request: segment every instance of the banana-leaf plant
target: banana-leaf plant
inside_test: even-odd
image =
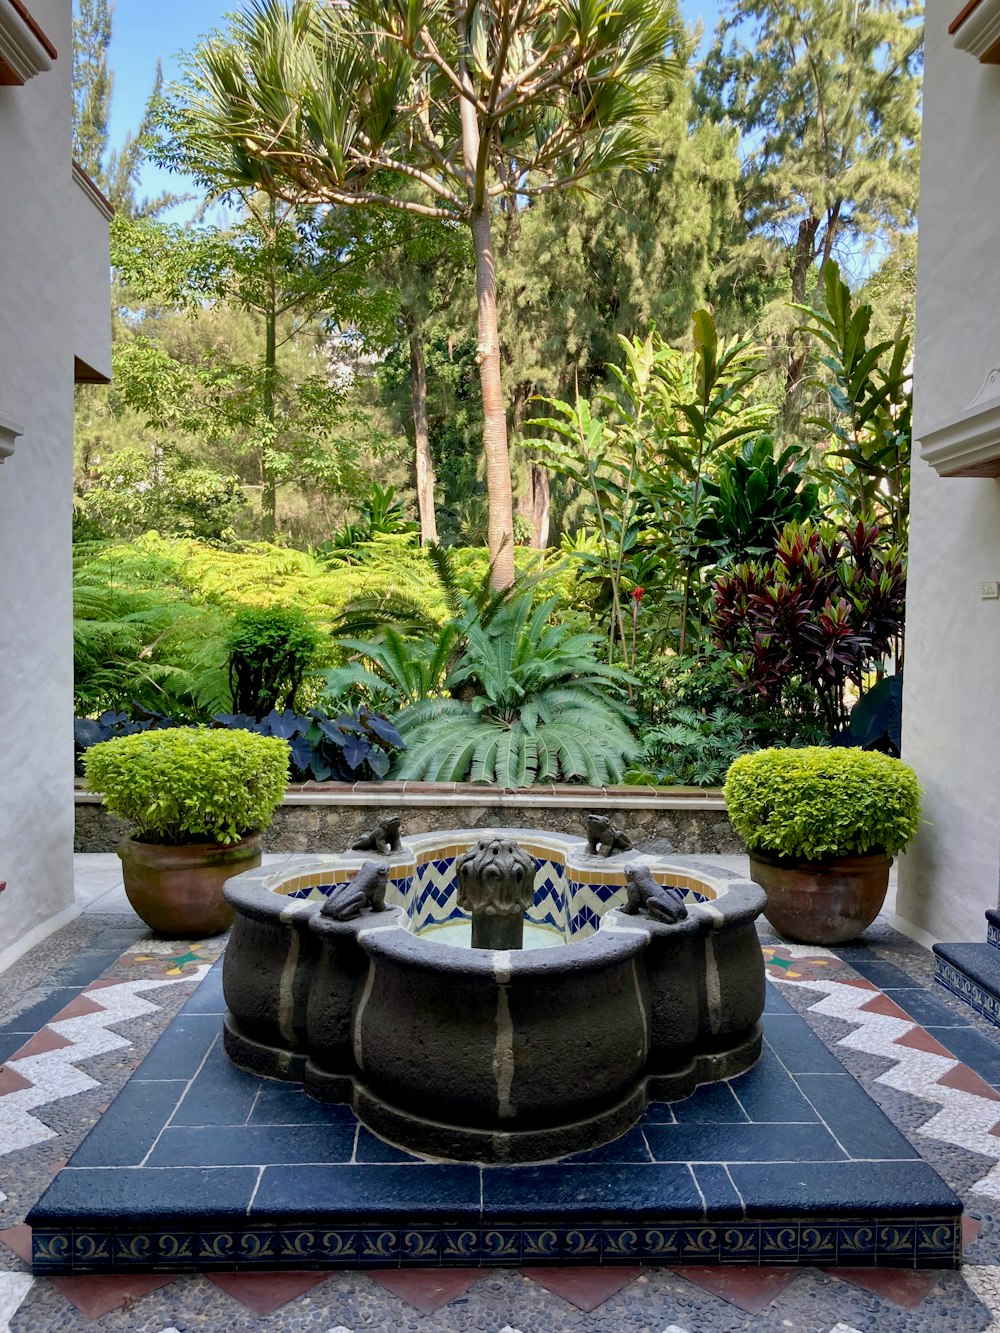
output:
[[[811,416],[806,422],[818,428],[832,443],[821,478],[832,486],[853,518],[872,514],[890,530],[894,543],[905,548],[908,529],[912,424],[912,379],[909,366],[911,341],[901,325],[893,337],[868,345],[873,310],[870,304],[855,305],[849,287],[842,280],[838,265],[832,260],[825,263],[822,274],[826,311],[798,306],[809,317],[802,331],[815,337],[827,351],[820,361],[831,377],[817,382],[829,401],[831,414]]]

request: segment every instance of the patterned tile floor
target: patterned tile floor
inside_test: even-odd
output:
[[[879,920],[856,945],[833,951],[787,946],[763,932],[771,979],[841,1063],[858,1079],[917,1150],[964,1198],[968,1224],[963,1272],[752,1268],[461,1270],[112,1276],[32,1278],[25,1261],[31,1239],[22,1219],[197,985],[220,949],[217,941],[190,946],[150,940],[108,876],[108,858],[82,857],[78,886],[90,910],[0,976],[0,1239],[0,1333],[103,1329],[143,1333],[193,1333],[197,1330],[316,1330],[320,1333],[359,1333],[363,1330],[482,1330],[486,1333],[558,1333],[567,1329],[657,1333],[733,1333],[745,1329],[821,1333],[1000,1330],[1000,1034],[933,983],[930,953]]]

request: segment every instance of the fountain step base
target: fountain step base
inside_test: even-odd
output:
[[[34,1271],[39,1274],[425,1266],[510,1266],[568,1264],[790,1264],[852,1267],[953,1268],[959,1266],[960,1201],[770,985],[761,1060],[731,1081],[701,1087],[684,1101],[650,1104],[632,1129],[600,1148],[537,1165],[485,1166],[427,1161],[394,1147],[365,1129],[348,1106],[319,1103],[294,1086],[235,1069],[223,1052],[221,972],[217,967],[198,990],[32,1211]]]

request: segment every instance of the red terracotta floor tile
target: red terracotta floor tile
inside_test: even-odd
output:
[[[907,1310],[912,1310],[919,1306],[936,1284],[939,1274],[935,1272],[895,1269],[845,1268],[826,1268],[826,1272],[830,1275],[848,1282]]]
[[[955,1058],[944,1046],[918,1025],[896,1040],[893,1044],[915,1049],[953,1059]]]
[[[962,1217],[962,1242],[963,1250],[969,1248],[978,1238],[982,1230],[982,1221],[966,1212]]]
[[[125,1305],[128,1301],[138,1299],[174,1280],[173,1276],[139,1275],[96,1275],[60,1276],[49,1279],[54,1287],[58,1290],[88,1319],[97,1319],[102,1315]]]
[[[72,1046],[73,1042],[67,1037],[56,1032],[46,1025],[13,1054],[12,1059],[20,1059]]]
[[[104,1008],[82,992],[50,1020],[51,1024],[73,1018],[104,1012]]]
[[[785,1267],[767,1268],[750,1265],[728,1266],[687,1266],[675,1268],[674,1272],[751,1315],[758,1314],[789,1286],[802,1270]]]
[[[415,1307],[423,1314],[430,1314],[466,1292],[473,1283],[490,1270],[475,1268],[431,1268],[419,1269],[373,1271],[370,1276],[386,1289]]]
[[[1000,1095],[975,1072],[963,1064],[958,1064],[936,1081],[940,1085],[977,1095],[988,1100],[1000,1101]]]
[[[32,1228],[23,1223],[0,1231],[0,1241],[23,1261],[30,1266],[31,1262],[31,1242]]]
[[[861,1006],[861,1011],[886,1016],[890,1016],[913,1024],[913,1019],[888,997],[880,992]]]
[[[3,1065],[0,1069],[0,1096],[30,1088],[34,1086],[30,1080],[25,1078],[12,1068]]]
[[[263,1316],[271,1313],[326,1280],[329,1274],[322,1272],[264,1272],[206,1273],[202,1275],[256,1314]]]
[[[591,1312],[641,1275],[643,1270],[638,1267],[615,1267],[591,1266],[587,1267],[530,1268],[520,1270],[524,1275],[558,1296],[585,1312]]]

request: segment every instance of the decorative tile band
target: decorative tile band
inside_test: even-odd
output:
[[[994,947],[1000,949],[1000,927],[989,922],[987,929],[987,942]]]
[[[156,1271],[175,1272],[203,1269],[400,1267],[408,1264],[482,1266],[544,1264],[556,1261],[608,1265],[622,1263],[656,1265],[703,1264],[812,1265],[855,1267],[958,1268],[961,1250],[961,1224],[954,1218],[902,1218],[892,1221],[792,1219],[711,1223],[700,1221],[659,1226],[507,1226],[360,1228],[302,1226],[249,1227],[245,1230],[35,1231],[32,1239],[35,1274]]]
[[[935,979],[948,990],[996,1025],[1000,1026],[1000,1000],[980,986],[941,957],[935,955]]]
[[[525,917],[531,924],[559,931],[567,940],[587,937],[595,931],[604,912],[622,906],[625,900],[625,875],[622,866],[590,871],[568,870],[565,864],[543,848],[526,845],[526,849],[538,859],[533,904]],[[409,865],[392,865],[387,901],[406,909],[412,929],[417,933],[466,916],[458,906],[455,861],[463,849],[450,845],[435,849],[440,855],[419,853]],[[357,867],[321,870],[299,875],[277,886],[273,891],[291,898],[318,901],[328,895],[333,888],[352,879]],[[692,875],[653,868],[652,873],[660,883],[681,888],[688,902],[701,903],[712,897],[712,888]]]

